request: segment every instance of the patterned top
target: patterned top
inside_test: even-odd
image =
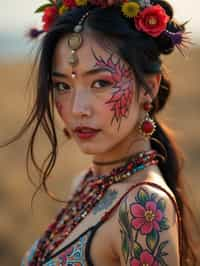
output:
[[[89,228],[69,244],[64,247],[60,250],[47,259],[42,266],[94,266],[90,255],[90,251],[92,240],[95,234],[98,229],[110,216],[113,211],[120,203],[125,196],[132,190],[140,185],[144,185],[144,184],[155,187],[159,189],[167,194],[171,200],[176,210],[177,214],[179,213],[178,207],[176,202],[172,196],[163,188],[159,185],[152,182],[140,182],[142,183],[137,183],[130,187],[120,198],[108,212],[104,218],[100,220],[97,224]],[[28,251],[23,260],[21,266],[27,266],[31,260],[35,252],[38,242],[37,240],[29,251]],[[181,257],[182,251],[182,243],[181,231],[182,229],[181,220],[178,214],[179,239],[179,252]]]
[[[89,252],[90,243],[92,238],[91,237],[97,229],[98,228],[100,224],[97,225],[92,227],[86,231],[77,238],[72,242],[54,254],[54,255],[47,259],[43,266],[86,266],[86,265],[90,266],[94,265],[91,262],[90,256],[88,250]],[[24,266],[28,264],[31,260],[34,254],[38,241],[36,241],[29,251],[27,253],[25,257],[22,262],[21,266]]]

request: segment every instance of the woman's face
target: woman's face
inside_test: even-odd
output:
[[[63,38],[59,41],[54,54],[52,78],[53,82],[53,88],[55,91],[55,101],[58,112],[66,127],[71,136],[79,146],[84,153],[96,155],[113,153],[118,150],[126,150],[130,142],[137,133],[138,122],[142,99],[139,94],[139,101],[136,100],[136,84],[134,75],[127,63],[114,52],[110,49],[105,49],[101,46],[91,37],[84,33],[83,36],[83,44],[77,52],[79,62],[77,66],[72,68],[68,61],[71,54],[71,49],[67,45],[68,37]],[[73,72],[75,77],[71,77]]]

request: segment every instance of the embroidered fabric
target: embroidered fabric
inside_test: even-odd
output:
[[[85,253],[85,248],[87,244],[87,242],[92,231],[92,228],[89,228],[88,230],[83,233],[70,243],[57,252],[52,256],[46,260],[43,266],[56,266],[60,265],[65,266],[63,265],[72,266],[83,266],[87,265]],[[36,248],[38,241],[38,239],[27,253],[25,258],[23,260],[21,266],[25,266],[28,265],[32,258],[36,249]]]
[[[47,260],[43,265],[46,266],[69,265],[67,266],[82,266],[87,265],[87,262],[85,254],[85,248],[87,245],[88,240],[90,235],[93,229],[89,229],[71,243],[66,246],[62,249],[60,250]]]
[[[182,228],[181,223],[181,218],[179,214],[179,210],[176,202],[169,192],[161,186],[155,183],[151,182],[141,182],[136,184],[135,184],[128,189],[121,197],[116,203],[102,218],[97,224],[89,228],[74,240],[70,243],[57,252],[52,256],[46,260],[43,266],[59,266],[57,265],[64,266],[94,266],[94,263],[92,261],[91,254],[90,249],[91,251],[91,244],[96,232],[100,227],[110,216],[113,211],[118,207],[121,202],[127,195],[131,191],[139,186],[143,185],[147,185],[155,187],[166,193],[171,200],[177,213],[178,220],[179,236],[179,253],[181,258],[182,246],[181,232]],[[21,266],[27,266],[32,257],[35,251],[38,241],[36,241],[32,247],[27,253],[26,258],[22,262]]]

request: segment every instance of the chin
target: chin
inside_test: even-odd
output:
[[[77,144],[79,148],[84,154],[91,155],[96,155],[105,154],[111,151],[112,151],[115,146],[116,145],[110,146],[112,145],[106,146],[105,142],[103,145],[100,141],[97,145],[97,143],[90,143],[86,142],[88,143],[81,143],[83,144],[77,143]]]
[[[89,145],[85,144],[87,145],[78,145],[80,150],[85,154],[90,155],[95,155],[100,152],[97,148],[93,147],[89,147]]]

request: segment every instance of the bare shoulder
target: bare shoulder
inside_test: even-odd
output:
[[[141,185],[130,191],[122,201],[118,210],[118,239],[118,243],[120,244],[117,251],[122,265],[151,265],[155,266],[160,265],[171,265],[176,266],[180,265],[179,250],[179,228],[176,204],[172,193],[166,191],[159,187],[146,184],[145,185]]]

